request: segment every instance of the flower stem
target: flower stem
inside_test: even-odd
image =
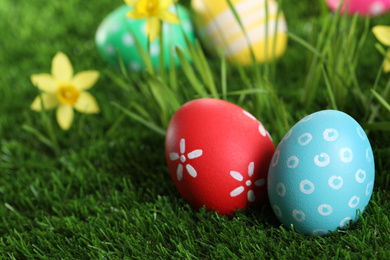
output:
[[[60,152],[60,150],[57,139],[54,133],[52,122],[49,119],[47,115],[47,113],[45,113],[45,117],[46,129],[48,135],[53,145],[52,147],[57,156],[59,156]]]
[[[160,49],[159,62],[160,72],[160,76],[162,80],[162,81],[167,83],[167,79],[164,66],[164,48],[163,29],[162,22],[160,22],[160,27],[161,29],[159,37],[159,45]]]
[[[44,106],[42,96],[40,92],[39,94],[41,102],[41,106],[42,108],[41,113],[42,119],[44,124],[51,143],[50,147],[53,149],[57,157],[60,153],[60,150],[56,137],[54,133],[53,126],[48,116]]]

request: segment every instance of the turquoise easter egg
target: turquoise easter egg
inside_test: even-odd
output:
[[[127,18],[125,14],[133,9],[130,6],[124,5],[111,12],[102,22],[98,27],[95,38],[97,49],[103,59],[110,65],[119,66],[118,51],[125,66],[132,71],[140,71],[145,67],[140,54],[136,46],[136,40],[147,53],[148,40],[146,34],[146,19],[138,20]],[[174,63],[179,66],[179,61],[175,50],[176,46],[182,50],[188,58],[188,50],[183,31],[192,44],[194,41],[194,30],[191,22],[189,13],[185,8],[180,5],[172,6],[167,10],[177,15],[181,21],[181,24],[171,24],[167,22],[163,22],[162,30],[163,36],[163,46],[160,46],[160,42],[159,37],[154,41],[150,43],[149,50],[153,66],[157,68],[159,65],[160,54],[163,53],[164,57],[164,66],[169,68],[170,60],[170,56],[174,54]]]
[[[326,110],[311,114],[297,123],[285,136],[277,147],[270,164],[267,183],[269,199],[274,212],[278,219],[289,229],[292,225],[296,231],[309,235],[324,235],[331,231],[336,231],[338,227],[345,228],[351,222],[358,220],[359,212],[363,213],[371,197],[374,185],[375,173],[374,159],[372,149],[369,140],[361,126],[351,117],[343,112],[332,110]]]

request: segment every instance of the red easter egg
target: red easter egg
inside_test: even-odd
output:
[[[207,210],[213,210],[222,215],[234,213],[234,209],[241,209],[260,201],[265,201],[267,196],[266,183],[268,168],[275,149],[274,145],[269,134],[261,123],[247,111],[240,107],[226,101],[209,98],[201,98],[189,102],[183,105],[172,117],[168,127],[165,143],[166,158],[170,174],[179,192],[190,205],[197,209],[205,205]]]

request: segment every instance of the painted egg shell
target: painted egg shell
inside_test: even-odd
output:
[[[202,98],[191,101],[183,105],[172,117],[168,127],[165,144],[166,158],[170,174],[180,194],[191,206],[197,209],[205,205],[207,210],[212,209],[222,215],[234,213],[234,209],[243,209],[257,202],[265,201],[267,197],[266,181],[269,164],[275,148],[269,134],[261,123],[248,112],[236,105],[222,100],[207,98]]]
[[[135,43],[136,39],[147,52],[146,19],[140,20],[131,19],[126,17],[126,13],[131,10],[131,7],[125,5],[115,10],[106,17],[99,26],[95,38],[98,51],[104,60],[111,65],[119,65],[117,50],[118,50],[125,66],[134,71],[138,71],[144,68],[142,60]],[[179,61],[175,53],[175,47],[178,46],[188,55],[188,50],[182,30],[184,31],[190,42],[194,43],[194,32],[188,11],[180,5],[177,5],[177,9],[173,6],[169,7],[169,12],[176,13],[181,20],[181,24],[177,25],[164,22],[162,27],[163,35],[163,48],[160,48],[159,38],[150,43],[150,53],[153,66],[158,68],[159,60],[159,55],[163,49],[164,54],[164,63],[167,68],[170,62],[170,55],[175,55],[175,64],[178,65]]]
[[[359,124],[350,116],[342,112],[331,110],[326,110],[311,114],[297,123],[284,137],[277,148],[271,162],[268,175],[268,193],[271,205],[276,216],[287,227],[293,225],[294,229],[305,234],[324,235],[329,231],[335,231],[338,227],[345,228],[350,220],[356,221],[358,217],[358,209],[363,213],[370,199],[374,185],[375,171],[373,153],[368,138]]]
[[[239,16],[249,40],[249,45],[244,33],[228,4],[226,0],[215,0],[211,1],[203,0],[193,0],[192,5],[195,15],[195,22],[200,39],[205,47],[212,53],[216,53],[218,49],[221,49],[231,62],[235,60],[244,66],[252,63],[250,48],[252,48],[257,62],[262,63],[274,57],[279,57],[284,53],[287,43],[287,27],[285,19],[282,13],[277,14],[278,10],[278,4],[273,0],[231,0]],[[268,8],[268,12],[266,12],[266,3]]]
[[[374,16],[382,14],[390,10],[390,1],[388,0],[356,0],[352,1],[348,0],[344,0],[341,7],[341,13],[346,12],[350,14],[359,13],[362,15],[367,15]],[[340,0],[326,0],[327,4],[332,11],[336,11],[338,9],[340,2]]]

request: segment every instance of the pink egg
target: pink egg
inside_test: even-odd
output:
[[[362,15],[366,15],[375,16],[383,14],[390,10],[390,0],[344,0],[341,7],[341,13],[346,13],[351,14],[358,13]],[[341,1],[342,0],[326,0],[328,6],[332,11],[336,11]]]

